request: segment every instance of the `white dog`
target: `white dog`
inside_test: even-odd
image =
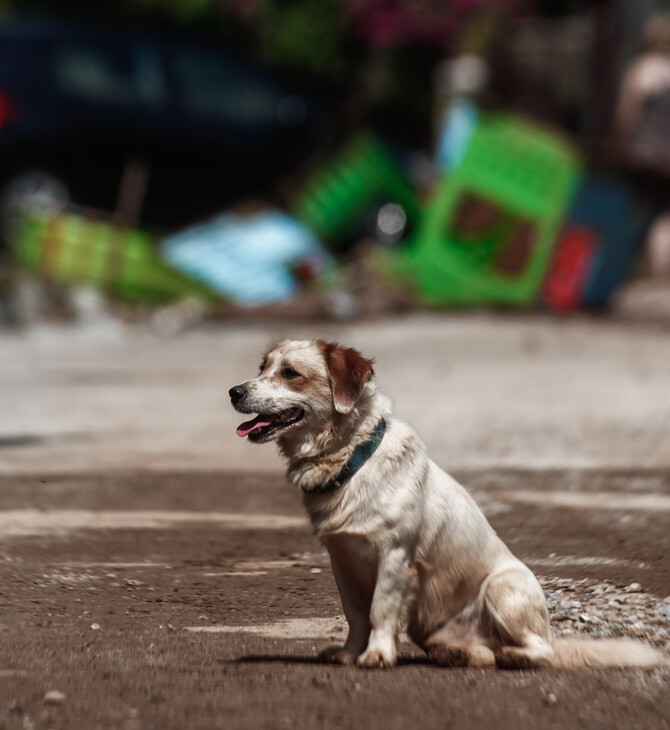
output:
[[[229,390],[233,406],[240,412],[261,414],[237,427],[237,434],[257,443],[275,440],[288,462],[288,481],[300,488],[316,534],[328,551],[350,631],[344,646],[326,649],[321,656],[326,661],[370,667],[390,667],[396,663],[396,641],[402,628],[438,664],[450,666],[551,667],[574,668],[585,666],[670,666],[664,654],[639,642],[622,640],[572,640],[552,638],[544,594],[535,576],[502,542],[466,490],[427,457],[423,442],[409,426],[393,418],[389,400],[378,390],[373,379],[373,363],[355,350],[323,341],[288,341],[273,346],[263,360],[259,376]]]

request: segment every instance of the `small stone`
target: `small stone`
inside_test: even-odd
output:
[[[312,568],[310,571],[311,574],[320,574],[322,573],[322,569],[320,568]]]
[[[62,705],[66,698],[66,694],[61,691],[57,690],[52,690],[47,692],[44,696],[43,700],[45,704],[58,705]]]
[[[626,593],[639,593],[642,591],[642,587],[639,583],[635,582],[630,584],[624,589]]]
[[[556,705],[558,701],[557,696],[553,693],[548,693],[545,699],[545,703],[549,706],[554,706]]]
[[[94,623],[89,627],[93,630],[100,630],[100,626],[98,623]]]

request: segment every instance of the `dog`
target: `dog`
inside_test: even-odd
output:
[[[300,490],[316,535],[328,551],[349,629],[345,645],[327,648],[320,654],[322,661],[369,668],[394,666],[397,662],[397,638],[402,629],[437,665],[510,668],[549,667],[572,669],[588,666],[643,667],[670,666],[670,660],[660,651],[637,641],[622,639],[553,639],[544,592],[535,576],[502,542],[465,488],[428,458],[423,442],[408,425],[393,417],[390,401],[375,385],[373,362],[354,349],[319,340],[302,341],[284,340],[272,346],[262,360],[259,375],[229,390],[230,399],[237,412],[259,414],[237,427],[237,434],[255,443],[275,442],[288,463],[287,479]]]

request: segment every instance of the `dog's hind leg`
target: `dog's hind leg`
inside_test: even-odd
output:
[[[424,642],[423,647],[431,661],[440,666],[449,667],[483,667],[495,665],[495,654],[478,632],[476,619],[467,624],[457,623],[449,623],[434,633],[428,640]]]
[[[489,576],[482,589],[482,626],[495,642],[495,660],[498,667],[508,669],[552,666],[556,660],[551,641],[548,612],[543,591],[536,578],[525,565],[520,564]]]
[[[451,667],[481,667],[494,666],[496,662],[494,652],[488,647],[482,643],[468,644],[457,645],[443,644],[437,645],[428,651],[429,658],[436,664],[440,666]]]
[[[555,665],[555,654],[552,645],[545,639],[531,632],[527,632],[519,639],[521,646],[507,645],[499,647],[495,653],[495,662],[498,667],[504,669],[518,669],[529,668],[550,667]]]

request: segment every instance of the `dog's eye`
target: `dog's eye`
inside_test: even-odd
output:
[[[261,374],[265,369],[267,365],[267,361],[263,361],[260,366],[259,370],[259,374]]]
[[[286,379],[292,379],[300,377],[300,373],[289,367],[284,367],[281,372],[282,377]]]

